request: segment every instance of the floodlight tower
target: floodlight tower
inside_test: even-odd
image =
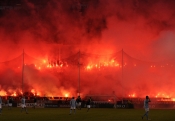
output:
[[[80,51],[79,49],[79,54],[78,67],[78,96],[80,96],[80,65],[81,67],[80,62]]]
[[[123,82],[123,48],[122,51],[122,81],[120,82]],[[124,92],[123,85],[122,83],[122,101],[124,97]]]
[[[24,90],[24,88],[23,90],[24,86],[24,50],[23,48],[22,61],[22,95]]]

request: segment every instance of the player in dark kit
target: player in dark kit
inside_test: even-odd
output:
[[[11,109],[13,101],[12,97],[9,97],[8,102],[8,109]]]
[[[90,107],[91,103],[92,100],[90,96],[86,103],[87,107],[87,112],[90,110],[91,106]]]
[[[2,102],[3,104],[1,96],[0,97],[0,114],[1,116],[2,108]]]
[[[81,101],[82,103],[81,98],[79,95],[77,99],[76,98],[77,105],[77,109],[81,110]]]
[[[33,108],[35,109],[37,105],[37,99],[38,98],[34,97],[34,101]]]

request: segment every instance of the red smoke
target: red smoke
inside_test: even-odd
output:
[[[175,12],[174,8],[175,2],[172,0],[156,0],[152,1],[144,0],[92,0],[44,0],[36,2],[30,0],[20,1],[1,4],[0,10],[0,62],[11,60],[9,66],[5,63],[1,63],[1,73],[0,77],[1,81],[0,87],[1,93],[8,92],[9,94],[21,91],[22,53],[24,48],[26,54],[24,62],[26,62],[24,69],[24,85],[26,91],[31,90],[40,92],[40,95],[49,95],[64,96],[64,94],[77,95],[79,74],[77,63],[80,57],[83,64],[80,69],[80,91],[85,95],[90,93],[99,94],[114,94],[121,96],[137,96],[144,97],[145,95],[174,97],[173,88],[175,78],[173,74],[174,68],[173,62],[168,62],[163,60],[172,60],[175,53],[174,46],[174,40]],[[61,59],[63,63],[64,67],[60,69],[47,68],[48,64],[54,63]],[[123,49],[125,51],[123,64],[126,65],[123,69],[123,80],[122,77],[122,68],[121,70],[122,55],[119,51]],[[7,9],[7,6],[14,6],[12,9]],[[80,49],[81,55],[77,54]],[[98,68],[101,63],[100,69]],[[93,66],[93,69],[89,69]],[[108,66],[104,64],[109,64]]]

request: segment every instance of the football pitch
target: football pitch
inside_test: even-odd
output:
[[[4,107],[0,116],[0,121],[142,121],[141,116],[143,115],[144,111],[144,109],[122,109],[102,108],[91,108],[88,113],[86,110],[86,108],[82,108],[81,110],[76,110],[76,111],[75,115],[73,112],[70,116],[69,113],[69,108],[37,108],[35,109],[31,108],[27,108],[28,112],[28,114],[27,114],[23,111],[24,112],[19,111],[22,109],[14,107],[10,110],[7,109],[7,107]],[[150,109],[149,115],[151,120],[156,121],[175,121],[175,110],[171,109]],[[146,117],[145,119],[142,120],[146,120]]]

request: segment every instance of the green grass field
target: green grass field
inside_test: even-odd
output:
[[[13,108],[10,110],[9,110],[5,107],[4,107],[0,116],[0,121],[141,121],[141,115],[143,115],[144,111],[143,109],[123,109],[95,108],[91,108],[89,112],[86,112],[86,108],[84,108],[81,110],[76,110],[76,114],[69,115],[69,108],[39,108],[35,109],[31,108],[28,108],[28,114],[27,114],[24,112],[20,113],[20,108]],[[162,109],[151,109],[150,112],[149,117],[150,115],[151,120],[156,121],[175,121],[175,110]]]

